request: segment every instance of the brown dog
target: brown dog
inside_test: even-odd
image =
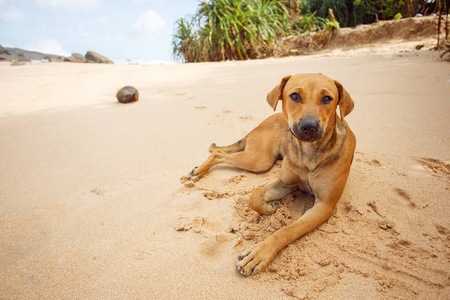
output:
[[[214,144],[209,148],[212,153],[204,164],[190,172],[195,181],[202,177],[213,166],[219,163],[224,163],[253,172],[259,172],[269,170],[277,159],[283,159],[279,177],[253,193],[249,199],[249,206],[260,214],[272,214],[277,208],[276,201],[297,190],[305,191],[315,195],[315,205],[295,222],[277,231],[267,239],[244,252],[238,258],[237,269],[242,275],[247,276],[261,271],[266,268],[278,252],[303,235],[316,228],[331,217],[344,189],[350,169],[356,144],[355,136],[343,119],[353,110],[354,103],[350,96],[340,83],[320,74],[300,74],[286,77],[267,96],[267,102],[275,111],[278,100],[282,100],[283,114],[276,114],[268,118],[237,143],[226,147],[218,147]],[[340,117],[336,113],[339,105]]]

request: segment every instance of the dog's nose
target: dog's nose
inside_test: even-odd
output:
[[[300,128],[301,132],[305,134],[310,135],[317,133],[319,130],[319,123],[317,120],[311,119],[302,119],[300,122]]]
[[[293,124],[289,127],[291,132],[294,136],[302,141],[311,142],[317,140],[321,138],[323,134],[323,130],[322,130],[320,125],[320,121],[314,118],[301,118],[297,124]]]

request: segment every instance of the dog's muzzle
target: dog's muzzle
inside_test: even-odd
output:
[[[298,139],[304,142],[312,142],[320,139],[323,135],[323,131],[318,120],[309,118],[301,119],[298,123],[290,124],[289,128],[292,134]]]

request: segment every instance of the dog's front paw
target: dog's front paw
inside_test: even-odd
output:
[[[244,276],[248,276],[262,272],[270,263],[273,259],[277,253],[272,250],[274,248],[269,246],[271,245],[266,245],[266,242],[262,242],[247,250],[242,253],[238,256],[238,261],[236,265],[236,268],[239,273]]]
[[[264,198],[264,191],[261,189],[256,191],[250,196],[249,200],[249,204],[252,209],[258,213],[262,215],[270,215],[274,213],[280,207],[280,203],[279,200],[269,201],[265,201]]]
[[[264,215],[270,215],[275,213],[281,206],[279,201],[269,201],[271,202],[262,203],[258,208],[258,210],[255,209],[259,214]]]

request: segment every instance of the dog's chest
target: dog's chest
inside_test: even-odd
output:
[[[302,178],[306,178],[308,173],[314,170],[318,165],[319,160],[317,156],[317,151],[312,147],[302,147],[301,145],[291,144],[288,149],[287,154],[286,152],[286,157],[290,165],[297,175]]]
[[[319,160],[318,157],[318,152],[316,148],[316,147],[311,146],[307,145],[302,145],[299,150],[299,155],[300,159],[308,170],[311,171],[315,169],[316,169]]]

